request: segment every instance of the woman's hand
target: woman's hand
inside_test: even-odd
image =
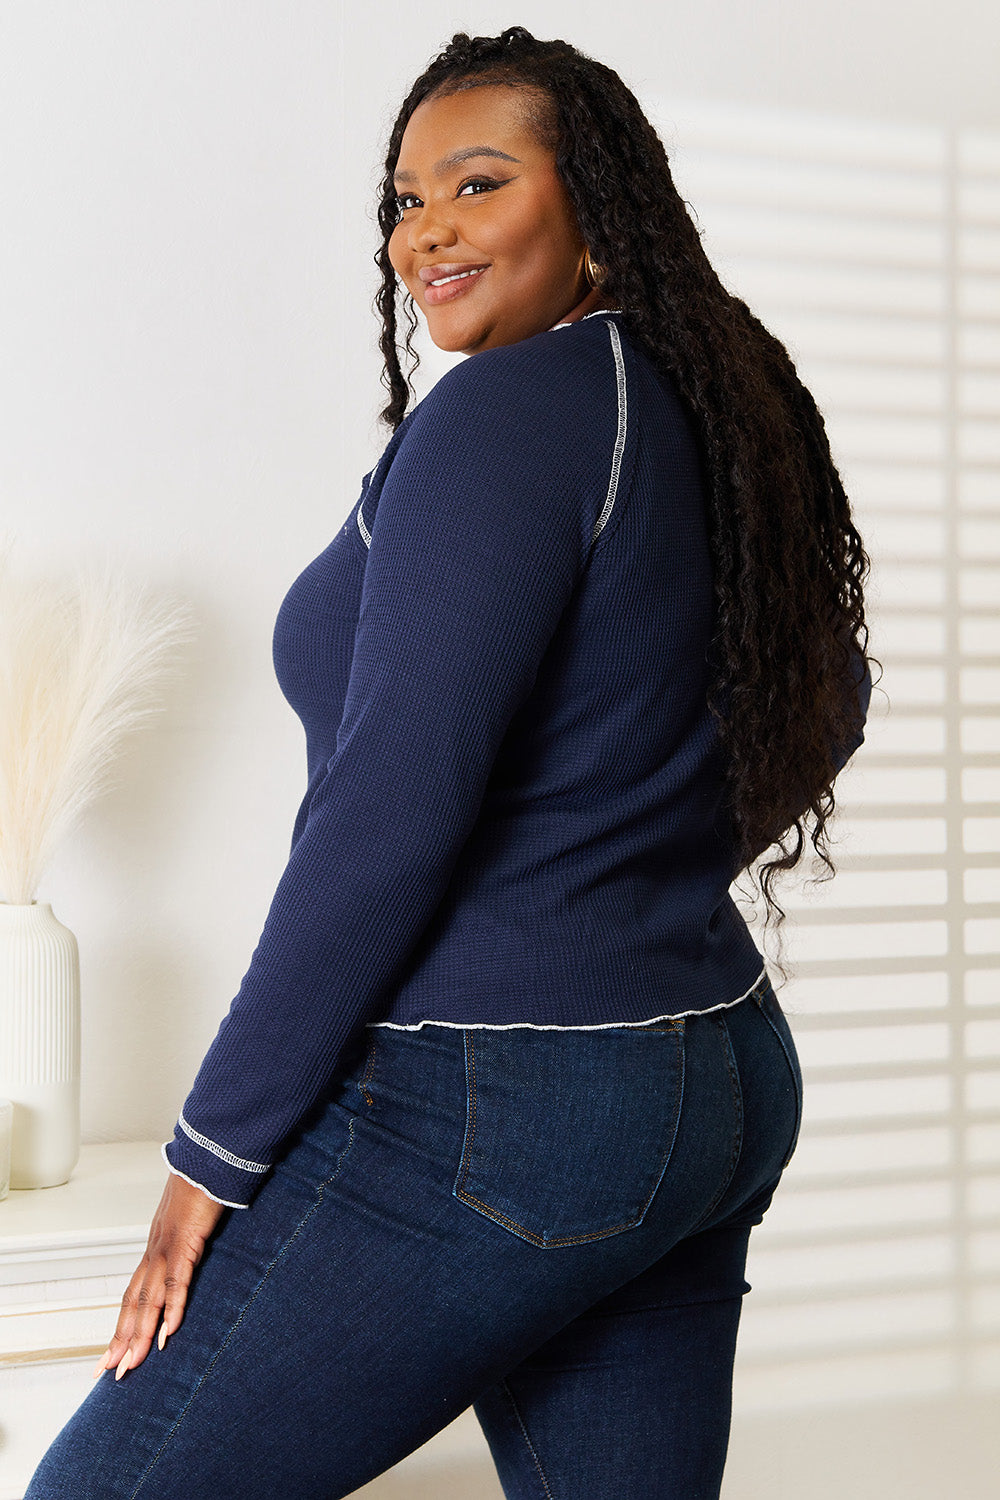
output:
[[[180,1176],[171,1172],[152,1222],[145,1252],[124,1294],[116,1329],[108,1348],[93,1372],[95,1380],[102,1371],[116,1365],[116,1380],[141,1363],[149,1352],[162,1310],[163,1318],[158,1345],[162,1349],[168,1336],[180,1327],[191,1277],[207,1242],[226,1207]]]

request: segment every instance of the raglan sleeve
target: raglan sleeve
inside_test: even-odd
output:
[[[163,1154],[168,1167],[229,1207],[248,1207],[292,1133],[331,1081],[340,1060],[368,1021],[378,1019],[444,889],[474,824],[505,730],[532,684],[585,563],[593,517],[601,504],[593,479],[611,445],[548,374],[500,351],[482,352],[450,370],[420,403],[384,477],[371,527],[351,669],[333,756],[309,801],[307,816],[278,884],[248,970],[203,1060]]]

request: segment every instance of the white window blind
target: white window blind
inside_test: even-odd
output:
[[[784,341],[819,406],[873,566],[869,594],[872,649],[886,669],[874,696],[865,745],[838,781],[837,879],[812,890],[788,889],[787,953],[795,976],[780,992],[800,1050],[806,1082],[801,1144],[764,1223],[753,1235],[738,1366],[737,1411],[842,1403],[847,1399],[996,1389],[1000,1381],[1000,663],[1000,135],[671,101],[652,111],[678,182],[721,278]]]

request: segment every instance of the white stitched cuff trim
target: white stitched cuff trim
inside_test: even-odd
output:
[[[196,1144],[209,1151],[230,1165],[246,1172],[257,1173],[269,1171],[270,1164],[261,1164],[253,1161],[242,1159],[193,1129],[185,1119],[182,1110],[177,1121],[183,1130]]]
[[[213,1200],[221,1205],[236,1208],[248,1209],[249,1205],[230,1202],[229,1200],[224,1200],[211,1193],[204,1185],[196,1181],[177,1169],[169,1160],[166,1155],[166,1146],[170,1144],[169,1140],[161,1145],[161,1155],[170,1172],[180,1177],[203,1192]]]
[[[492,1029],[593,1030],[644,1026],[660,1020],[670,1020],[697,1016],[737,1005],[747,998],[767,975],[766,965],[747,991],[736,999],[708,1007],[664,1014],[636,1022],[614,1021],[592,1025],[570,1026],[526,1022],[514,1023],[459,1022],[427,1019],[413,1025],[388,1021],[368,1022],[366,1029],[381,1027],[412,1031],[418,1030],[427,1025],[442,1026],[459,1029]]]

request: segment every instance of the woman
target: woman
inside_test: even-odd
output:
[[[796,1143],[802,1088],[793,1042],[760,954],[728,893],[732,880],[771,847],[761,887],[773,913],[772,877],[797,863],[807,833],[832,872],[824,840],[836,773],[860,742],[870,691],[861,585],[868,564],[816,410],[781,345],[719,284],[672,182],[661,143],[618,75],[567,46],[512,28],[493,40],[458,34],[411,89],[391,134],[381,198],[380,309],[391,439],[340,534],[294,583],[276,621],[275,669],[306,730],[309,776],[289,859],[249,968],[163,1150],[170,1176],[95,1386],[43,1458],[25,1500],[345,1496],[407,1455],[473,1403],[508,1497],[717,1497],[728,1439],[732,1370],[749,1230],[760,1221]],[[397,347],[397,277],[441,348],[467,355],[411,410]]]

